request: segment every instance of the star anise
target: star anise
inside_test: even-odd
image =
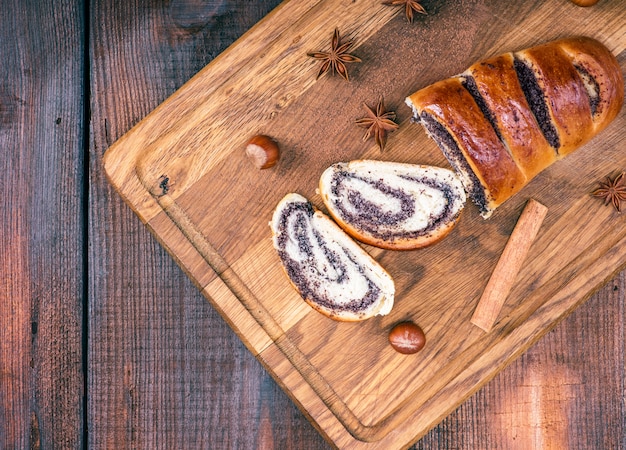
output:
[[[365,117],[356,120],[356,124],[361,127],[368,129],[363,139],[365,141],[373,135],[376,143],[382,152],[386,144],[388,131],[389,132],[395,131],[400,126],[393,121],[396,117],[396,113],[392,111],[386,112],[383,98],[381,97],[375,109],[371,108],[366,104],[363,104],[367,113]]]
[[[323,62],[318,73],[316,79],[331,70],[333,74],[336,72],[346,80],[349,81],[348,71],[345,63],[350,63],[361,62],[361,59],[353,55],[347,53],[354,44],[352,40],[349,40],[342,43],[341,44],[340,35],[337,27],[334,31],[331,42],[331,48],[330,52],[315,52],[307,53],[308,56]]]
[[[409,23],[413,23],[414,13],[415,12],[422,14],[428,14],[424,8],[419,2],[421,0],[389,0],[382,2],[383,5],[394,6],[405,6],[405,14],[407,19]]]
[[[626,200],[626,183],[625,172],[623,172],[613,179],[607,177],[605,182],[600,182],[600,187],[595,190],[591,193],[592,195],[603,199],[606,206],[611,202],[613,206],[618,212],[621,211],[621,203]]]

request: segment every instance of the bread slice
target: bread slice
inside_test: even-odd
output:
[[[351,236],[365,243],[386,249],[401,250],[417,249],[437,242],[449,233],[457,223],[466,201],[466,195],[461,181],[453,171],[439,167],[370,160],[356,160],[349,162],[336,163],[325,170],[320,179],[319,190],[326,207],[333,218]]]
[[[393,279],[376,261],[328,217],[314,208],[308,200],[299,194],[289,193],[279,202],[274,212],[270,225],[273,235],[273,243],[284,268],[292,284],[308,304],[321,313],[333,319],[341,321],[360,321],[378,315],[387,315],[393,307],[395,288]]]

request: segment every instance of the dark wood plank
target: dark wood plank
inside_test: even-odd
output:
[[[503,371],[415,445],[414,449],[464,449],[489,448],[517,449],[540,448],[576,449],[622,448],[626,435],[623,395],[626,362],[623,336],[626,330],[625,294],[626,290],[626,272],[622,272],[599,291],[528,351]]]
[[[83,441],[82,307],[83,303],[83,132],[83,30],[82,1],[63,0],[58,2],[18,1],[3,2],[0,23],[0,182],[4,189],[0,204],[0,385],[0,448],[81,448]]]
[[[130,447],[153,448],[278,448],[325,448],[326,443],[244,346],[228,326],[111,188],[104,176],[101,164],[102,155],[111,144],[278,4],[278,0],[253,2],[145,1],[111,2],[95,0],[91,3],[92,113],[90,152],[90,271],[88,421],[90,446],[94,448]]]
[[[88,426],[91,446],[99,449],[113,446],[170,448],[182,445],[191,448],[328,448],[326,443],[242,345],[234,334],[108,185],[101,170],[101,156],[109,146],[268,11],[279,1],[248,2],[240,1],[202,3],[191,0],[170,2],[109,2],[93,0],[91,7],[92,105],[90,188],[89,381]],[[416,444],[414,448],[528,448],[542,439],[559,447],[565,440],[573,448],[597,448],[623,442],[624,412],[620,402],[624,377],[624,277],[623,273],[589,301]],[[538,398],[544,401],[533,409],[529,407]]]

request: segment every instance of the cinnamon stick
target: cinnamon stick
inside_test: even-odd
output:
[[[531,198],[526,205],[500,257],[480,299],[471,319],[471,323],[488,332],[493,326],[520,270],[530,248],[538,232],[547,212],[547,207]]]

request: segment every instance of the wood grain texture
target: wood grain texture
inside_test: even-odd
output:
[[[269,448],[297,448],[302,444],[322,448],[326,445],[318,432],[313,428],[186,276],[112,190],[102,169],[102,157],[105,149],[277,5],[278,1],[247,2],[143,1],[119,2],[93,1],[90,8],[91,26],[91,78],[90,203],[89,252],[90,268],[88,420],[90,448]]]
[[[4,189],[0,206],[0,403],[0,448],[81,448],[83,443],[83,373],[82,369],[83,255],[83,93],[83,37],[82,2],[60,1],[55,3],[4,1],[0,18],[0,121],[0,182]]]
[[[496,321],[504,303],[509,294],[524,263],[529,250],[537,235],[547,212],[547,208],[531,198],[524,208],[505,246],[478,302],[470,321],[475,325],[488,332]]]
[[[248,366],[234,366],[232,360],[249,357],[214,311],[204,305],[189,282],[113,194],[96,163],[107,146],[141,117],[125,116],[137,106],[142,117],[173,91],[158,82],[161,72],[152,72],[160,52],[167,53],[167,46],[149,33],[152,28],[166,29],[167,18],[162,9],[133,5],[124,10],[125,6],[98,9],[97,17],[108,16],[119,28],[123,18],[128,21],[126,33],[140,33],[135,37],[141,44],[128,53],[145,55],[146,64],[133,63],[115,55],[116,39],[105,40],[110,53],[97,61],[101,64],[94,70],[93,87],[103,96],[109,95],[108,108],[102,105],[94,115],[91,174],[94,180],[92,191],[94,199],[92,229],[95,245],[90,257],[99,264],[92,271],[91,293],[94,300],[90,309],[90,370],[92,374],[90,418],[91,442],[102,447],[114,442],[137,446],[166,446],[178,442],[184,430],[189,446],[230,445],[274,445],[278,448],[321,448],[325,445],[288,403],[283,395],[251,359]],[[477,431],[475,426],[490,427],[487,422],[478,423],[479,412],[488,409],[484,395],[489,393],[493,382],[451,416],[452,425],[445,421],[418,444],[441,448],[486,448],[494,438]],[[225,372],[247,384],[235,389],[226,380],[208,381],[199,374],[199,370],[218,371],[220,366],[207,364],[200,369],[189,362],[188,345],[196,358],[205,361],[219,358],[230,363]],[[227,250],[229,261],[238,261],[242,254],[254,259],[257,249],[229,246],[228,234],[242,225],[235,223],[211,237],[219,250]],[[546,404],[569,401],[570,391],[558,391],[559,381],[536,376],[528,386],[543,386],[552,391]],[[496,378],[495,397],[510,399],[511,411],[528,402],[528,395],[535,395],[533,389],[517,394],[512,391],[500,392]],[[208,327],[231,343],[215,353],[210,338],[201,336]],[[571,442],[599,443],[600,434],[573,430],[577,433]],[[259,272],[242,262],[236,270],[239,275],[252,280]],[[254,414],[245,414],[239,402],[243,392],[250,396]],[[265,388],[267,383],[273,393],[269,402],[258,401],[258,386]],[[147,73],[136,75],[137,92],[128,89],[125,77],[142,70]],[[117,132],[107,141],[109,117],[115,117]],[[617,426],[607,433],[613,439],[605,442],[619,442],[621,432]],[[156,93],[163,94],[140,104],[129,100]],[[204,186],[219,189],[206,191],[218,196],[220,187],[217,181],[204,182]],[[102,87],[117,77],[115,84],[120,90],[109,93]],[[283,429],[285,423],[299,423],[297,435]],[[502,426],[494,433],[505,443],[508,427]],[[186,314],[181,305],[192,309],[201,308],[205,315]],[[613,323],[611,330],[623,334],[623,313],[621,322]],[[613,401],[610,406],[620,421],[620,407]],[[527,372],[521,369],[512,376],[519,382]],[[242,423],[253,424],[253,432],[239,428]],[[453,430],[448,439],[437,440],[437,436],[446,435],[445,429]],[[376,52],[376,47],[363,44],[362,51]],[[268,365],[271,355],[266,352],[260,362]],[[521,432],[513,437],[522,443],[527,435]],[[232,167],[225,165],[215,169],[216,176],[226,166],[228,175]],[[615,359],[623,361],[623,343]],[[566,381],[576,378],[567,373],[560,377]],[[182,54],[179,69],[190,56]],[[189,396],[176,396],[171,392],[189,392]],[[262,228],[255,224],[252,233],[261,233]],[[284,323],[293,323],[294,317],[284,317]],[[101,39],[106,30],[93,31]],[[500,231],[499,242],[505,239],[505,230]],[[105,232],[100,228],[107,222],[110,228]],[[198,34],[207,30],[196,24]],[[138,32],[137,22],[147,26]],[[433,2],[429,7],[445,9]],[[552,367],[545,359],[543,369]],[[146,79],[156,83],[148,88]],[[177,188],[184,194],[184,183]],[[400,152],[390,149],[392,157]],[[211,423],[208,430],[200,424]],[[511,222],[502,227],[510,230]]]

